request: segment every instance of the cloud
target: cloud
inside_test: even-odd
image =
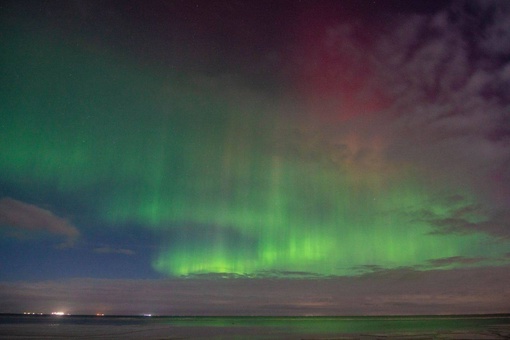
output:
[[[432,210],[428,210],[424,209],[416,213],[416,220],[428,223],[433,229],[430,234],[437,235],[457,234],[462,235],[473,233],[484,233],[489,234],[501,240],[506,240],[510,239],[510,213],[499,209],[493,210],[483,207],[479,204],[466,204],[459,200],[458,202],[452,202],[448,207],[451,209],[447,213],[439,214]]]
[[[2,198],[0,201],[0,226],[10,227],[22,230],[38,232],[39,231],[48,232],[52,234],[65,236],[67,239],[61,246],[71,246],[79,235],[78,229],[66,220],[55,215],[50,211],[31,204],[26,203],[10,198]]]
[[[510,18],[509,6],[496,2],[485,4],[471,2],[473,6],[494,13],[498,20],[479,22],[482,18],[472,14],[479,11],[471,11],[465,6],[454,6],[433,16],[416,16],[395,27],[393,33],[380,39],[374,53],[381,81],[386,84],[387,91],[395,100],[389,111],[393,115],[386,120],[387,130],[385,134],[390,141],[386,154],[390,160],[412,162],[428,178],[458,187],[467,187],[477,192],[487,204],[500,208],[508,203],[510,185],[509,168],[510,152],[507,134],[509,97],[506,90],[508,86],[508,59],[501,58],[501,51],[486,46],[501,46],[505,49],[510,48],[507,36],[494,33],[502,30],[500,22],[508,22]],[[471,32],[472,27],[482,28],[482,32]]]
[[[510,220],[508,216],[501,218],[500,215],[496,215],[489,218],[488,220],[480,222],[471,222],[465,219],[459,218],[446,218],[429,221],[437,229],[430,233],[439,235],[444,234],[465,234],[481,232],[483,233],[487,233],[502,239],[510,239]]]
[[[247,274],[227,273],[217,273],[213,272],[205,273],[193,273],[188,275],[184,275],[180,276],[181,278],[196,279],[205,279],[209,280],[220,279],[270,279],[319,279],[327,277],[325,275],[317,273],[301,271],[292,271],[270,270],[262,270],[256,272]]]
[[[93,252],[101,254],[117,254],[130,255],[134,255],[135,253],[133,250],[121,248],[113,248],[108,246],[104,246],[102,247],[98,247],[93,249]]]
[[[508,111],[510,100],[507,89],[510,85],[509,38],[510,6],[501,2],[456,2],[432,14],[396,15],[384,24],[384,29],[375,30],[371,25],[360,25],[348,20],[339,24],[331,24],[314,36],[313,51],[302,63],[313,69],[318,79],[327,81],[331,99],[313,82],[306,83],[320,92],[320,103],[334,103],[321,109],[328,111],[325,116],[339,118],[338,127],[329,121],[323,125],[315,123],[323,115],[311,114],[313,123],[306,126],[320,126],[311,138],[303,133],[301,144],[308,140],[314,142],[313,136],[321,135],[318,147],[340,163],[353,164],[355,168],[372,170],[381,176],[404,167],[412,169],[432,190],[447,186],[451,191],[464,189],[476,193],[485,206],[500,210],[506,209],[510,200],[510,118]],[[378,103],[383,103],[369,108],[366,103]]]
[[[452,257],[433,259],[428,261],[432,267],[443,267],[451,265],[470,265],[479,264],[485,261],[487,261],[487,258],[481,257],[474,258],[470,258],[462,256],[454,256]]]
[[[494,54],[504,56],[510,54],[510,25],[508,21],[510,14],[510,6],[507,2],[497,1],[473,1],[469,2],[458,2],[452,6],[454,17],[461,26],[466,35],[471,36],[472,41],[478,49],[488,54]]]
[[[312,133],[321,136],[320,145],[339,165],[348,164],[364,173],[371,170],[383,179],[393,174],[408,171],[421,182],[427,195],[456,194],[471,196],[482,213],[477,220],[459,211],[441,216],[429,216],[428,221],[437,233],[464,233],[485,232],[504,239],[510,237],[510,217],[507,212],[510,199],[510,117],[508,109],[510,98],[507,90],[510,85],[509,38],[510,6],[501,2],[457,2],[432,14],[414,14],[389,20],[379,32],[371,32],[369,27],[361,29],[351,22],[331,27],[322,38],[321,55],[309,60],[310,65],[320,64],[320,57],[328,61],[327,70],[332,75],[345,73],[345,60],[352,58],[371,74],[357,73],[363,88],[363,101],[373,101],[377,98],[384,98],[384,105],[352,115],[339,105],[331,106],[328,116],[341,116],[342,120],[338,127],[327,123]],[[370,40],[356,39],[364,31],[372,33]],[[338,91],[342,91],[342,84],[333,83]],[[312,140],[303,133],[303,140]]]
[[[86,313],[131,314],[150,313],[164,315],[298,315],[304,314],[327,315],[427,314],[484,313],[506,313],[510,307],[510,289],[507,283],[510,279],[510,266],[495,267],[474,267],[461,269],[420,271],[407,268],[379,271],[354,277],[335,277],[322,279],[232,278],[228,279],[214,278],[159,279],[149,280],[73,279],[53,281],[0,283],[0,312],[22,312],[26,310],[46,312],[63,309],[73,314]]]
[[[352,269],[356,272],[360,274],[364,274],[377,272],[386,270],[386,268],[382,266],[378,265],[371,264],[367,264],[365,265],[360,265],[352,267]]]

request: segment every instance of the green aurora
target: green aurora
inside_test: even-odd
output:
[[[482,258],[495,263],[508,247],[502,243],[485,247],[494,237],[480,233],[460,234],[439,232],[433,221],[453,218],[460,210],[477,204],[476,195],[468,189],[431,183],[414,164],[393,164],[384,158],[384,150],[375,152],[384,166],[371,168],[342,154],[332,157],[330,147],[324,143],[308,146],[306,130],[314,120],[275,103],[271,96],[248,90],[235,80],[221,80],[168,70],[160,66],[142,65],[102,50],[80,50],[41,36],[31,37],[32,45],[18,46],[18,41],[28,41],[12,34],[1,51],[3,79],[0,100],[2,119],[0,126],[0,149],[9,151],[0,153],[0,175],[4,181],[27,192],[40,190],[58,197],[74,197],[103,223],[103,227],[118,231],[127,223],[152,231],[161,240],[151,265],[159,272],[173,276],[214,273],[258,276],[287,274],[354,275],[374,266],[381,268],[415,267],[425,271],[433,259],[457,257]],[[469,222],[481,222],[487,217],[473,212],[462,217]],[[445,192],[458,199],[439,199],[439,194]],[[84,230],[93,226],[77,225]]]

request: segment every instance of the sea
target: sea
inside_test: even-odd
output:
[[[510,339],[510,315],[430,316],[320,317],[202,317],[133,316],[18,315],[13,314],[2,314],[0,318],[0,339],[249,339],[404,339]]]

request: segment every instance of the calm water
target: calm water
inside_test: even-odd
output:
[[[106,339],[171,339],[182,338],[193,339],[197,338],[222,339],[510,339],[510,315],[490,316],[406,317],[109,317],[73,316],[37,316],[3,315],[0,319],[0,339],[69,338]]]

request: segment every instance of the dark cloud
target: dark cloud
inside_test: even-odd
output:
[[[326,315],[414,314],[434,314],[507,312],[510,307],[510,290],[507,283],[510,279],[509,266],[503,267],[470,268],[450,270],[417,271],[409,268],[381,271],[354,277],[341,277],[322,279],[255,279],[251,278],[209,279],[198,278],[153,280],[125,280],[75,279],[58,281],[1,283],[0,288],[0,310],[9,312],[66,310],[71,313],[94,313],[98,312],[128,314],[149,313],[171,315],[301,315],[305,314]],[[465,259],[450,259],[443,262],[468,261]]]
[[[499,210],[493,211],[486,211],[478,205],[468,205],[453,210],[446,216],[441,216],[431,211],[422,210],[420,220],[428,223],[433,229],[430,234],[440,235],[445,234],[457,234],[486,233],[503,240],[510,238],[510,214],[504,211]]]
[[[482,257],[475,258],[471,258],[460,256],[454,256],[452,257],[442,258],[430,260],[428,261],[432,267],[442,267],[452,265],[468,265],[479,264],[487,260],[486,258]]]
[[[0,226],[9,227],[23,230],[36,232],[41,231],[48,232],[52,234],[61,235],[66,237],[67,241],[62,244],[62,246],[71,246],[80,234],[77,228],[64,219],[55,215],[50,211],[33,205],[9,198],[2,198],[0,201]]]
[[[370,264],[366,264],[368,265],[362,265],[353,267],[354,272],[356,272],[360,274],[364,274],[382,271],[387,269],[382,266],[378,265]]]
[[[284,271],[273,270],[269,271],[262,271],[255,274],[255,277],[266,278],[272,278],[270,277],[277,278],[289,279],[296,278],[302,279],[305,278],[322,278],[325,276],[320,274],[311,272],[297,271]]]

